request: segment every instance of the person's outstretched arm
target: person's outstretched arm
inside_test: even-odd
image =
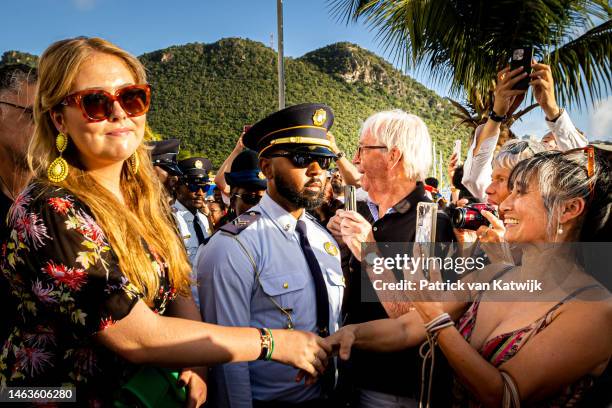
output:
[[[530,82],[535,99],[542,109],[545,115],[546,123],[550,130],[555,140],[558,150],[563,151],[583,147],[588,144],[588,140],[575,127],[566,111],[558,107],[554,93],[554,81],[549,65],[538,63],[532,65],[533,70],[531,74],[532,81]]]
[[[348,158],[345,156],[336,161],[336,165],[338,168],[345,184],[348,185],[352,185],[358,188],[361,187],[360,181],[361,177],[361,174]],[[331,132],[328,132],[328,137],[331,143],[331,148],[335,155],[341,152],[336,143],[335,138]]]
[[[242,142],[242,138],[244,135],[243,131],[234,148],[230,154],[223,163],[219,169],[215,177],[214,182],[215,184],[225,196],[229,196],[230,192],[230,186],[226,184],[225,177],[225,172],[229,172],[234,159],[236,158],[236,156],[244,150],[244,146]]]
[[[464,166],[464,172],[462,183],[473,195],[481,201],[485,201],[486,195],[485,190],[491,182],[492,172],[492,162],[495,149],[500,133],[501,122],[493,120],[489,117],[484,125],[480,125],[476,130],[474,140],[468,152]],[[521,71],[524,69],[520,67],[512,71],[506,68],[498,73],[495,91],[493,112],[498,116],[503,117],[512,113],[524,98],[525,91],[511,89],[517,82],[524,78],[527,74]]]

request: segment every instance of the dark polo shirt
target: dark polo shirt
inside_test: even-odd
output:
[[[418,346],[401,352],[382,353],[353,349],[349,365],[353,384],[360,388],[391,394],[417,398],[420,384],[421,360],[418,354]],[[373,217],[367,205],[359,205],[358,210],[373,226],[373,234],[377,243],[390,242],[413,242],[415,238],[417,214],[416,210],[418,202],[432,202],[426,195],[422,184],[418,183],[414,191],[393,206],[395,212],[384,215],[380,213],[378,220],[374,222]],[[348,294],[346,324],[356,324],[369,321],[389,318],[380,302],[361,302],[362,293],[370,299],[376,299],[376,294],[367,276],[361,274],[361,263],[352,257],[350,264],[349,294]],[[437,217],[436,242],[450,242],[455,240],[449,216],[439,210]],[[448,369],[441,367],[442,353],[436,353],[436,372],[445,371],[448,375]]]

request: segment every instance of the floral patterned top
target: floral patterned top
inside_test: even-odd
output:
[[[88,207],[67,190],[49,184],[34,182],[27,187],[17,199],[9,212],[7,236],[3,238],[0,248],[0,271],[10,286],[11,295],[18,303],[17,315],[13,320],[8,338],[0,340],[0,389],[9,386],[57,386],[70,384],[77,387],[77,401],[87,401],[90,406],[102,405],[137,368],[95,341],[93,336],[127,315],[142,295],[121,272],[116,256]],[[176,296],[167,279],[167,267],[150,251],[154,266],[160,275],[160,288],[152,308],[157,313],[163,314],[167,306]]]

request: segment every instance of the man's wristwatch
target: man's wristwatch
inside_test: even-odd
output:
[[[336,153],[336,156],[335,161],[337,161],[343,158],[344,156],[345,158],[345,153],[342,151],[340,151]]]
[[[492,120],[496,122],[505,122],[507,119],[507,115],[500,116],[495,113],[492,109],[489,113],[488,117]]]

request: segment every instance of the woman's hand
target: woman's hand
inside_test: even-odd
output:
[[[340,219],[340,230],[343,240],[356,258],[361,261],[362,257],[361,250],[361,244],[375,242],[372,231],[372,227],[370,223],[357,212],[353,211],[338,210],[337,215]]]
[[[178,386],[187,386],[187,395],[186,408],[196,408],[201,406],[206,402],[207,396],[207,386],[206,381],[207,367],[196,367],[194,368],[187,368],[182,370],[178,380]]]
[[[510,71],[510,67],[507,67],[498,73],[496,86],[494,93],[494,103],[493,110],[498,116],[511,115],[521,103],[524,98],[526,91],[524,90],[513,90],[512,87],[529,74],[525,73],[522,66]]]
[[[552,120],[558,117],[560,113],[560,109],[557,104],[554,92],[554,82],[551,71],[550,66],[545,64],[533,62],[532,67],[532,72],[530,76],[532,80],[530,83],[534,97],[544,112],[547,120]]]
[[[486,218],[489,222],[491,226],[481,226],[476,232],[480,241],[484,243],[499,243],[504,242],[504,235],[506,231],[503,221],[490,212],[485,210],[481,210],[481,215]]]
[[[234,146],[234,151],[239,153],[243,151],[245,146],[244,147],[243,141],[243,137],[245,134],[245,132],[243,131],[240,136],[236,143],[235,148]]]
[[[343,327],[333,334],[323,340],[332,348],[335,354],[337,352],[339,356],[342,360],[348,360],[350,357],[351,350],[354,343],[356,339],[356,325],[348,325]]]
[[[272,330],[275,341],[275,347],[272,355],[272,359],[279,362],[293,366],[301,370],[298,374],[296,381],[300,381],[308,374],[307,384],[312,383],[317,376],[324,373],[328,362],[328,356],[331,352],[331,347],[320,337],[310,332],[294,330]]]

